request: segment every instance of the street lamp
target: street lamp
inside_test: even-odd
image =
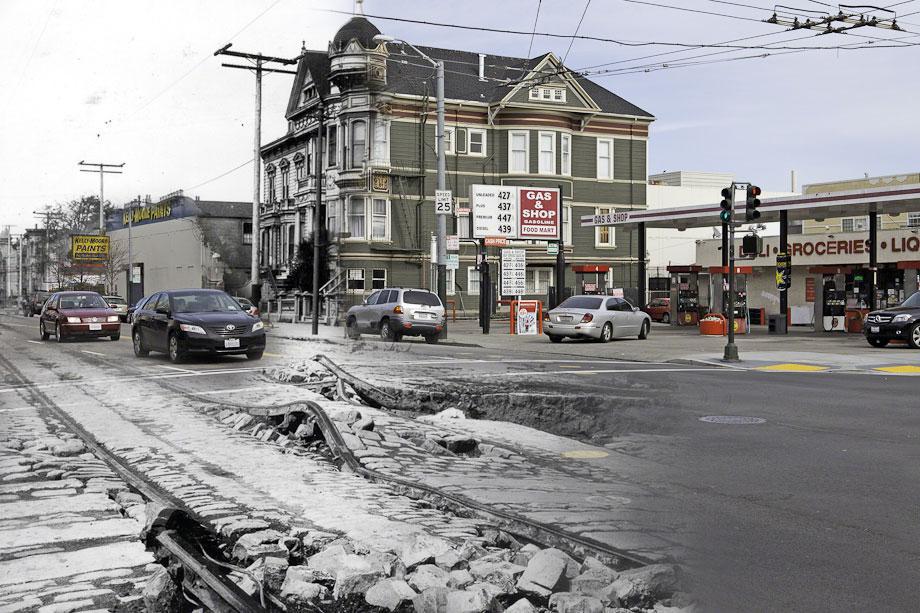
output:
[[[437,190],[446,190],[446,162],[444,142],[445,126],[444,79],[444,61],[435,60],[407,41],[389,36],[380,34],[373,37],[373,42],[377,44],[390,43],[404,44],[412,49],[436,68],[436,115],[437,119],[436,134],[437,156]],[[447,216],[443,214],[437,214],[436,248],[437,254],[437,294],[442,303],[446,305],[446,232]]]

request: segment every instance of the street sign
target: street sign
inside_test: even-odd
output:
[[[447,269],[451,269],[455,270],[459,269],[459,253],[446,253],[446,259],[445,264]]]
[[[452,191],[448,190],[435,190],[435,210],[436,214],[445,215],[449,215],[453,213]]]
[[[554,242],[548,242],[547,245],[546,251],[548,255],[558,255],[559,251],[559,247],[558,243]]]
[[[485,246],[500,247],[505,247],[508,241],[506,237],[500,237],[490,236],[484,238]]]
[[[520,239],[557,240],[560,238],[561,198],[559,188],[538,188],[515,186],[471,185],[470,198],[473,220],[473,237],[480,238],[501,236],[511,240]]]
[[[526,293],[526,251],[522,249],[502,249],[501,256],[501,281],[502,295],[514,296],[518,296]]]
[[[451,251],[459,251],[459,247],[460,243],[458,235],[446,235],[446,250]]]

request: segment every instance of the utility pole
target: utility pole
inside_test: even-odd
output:
[[[446,190],[446,154],[444,144],[445,126],[444,73],[444,62],[438,59],[435,63],[436,71],[436,96],[437,132],[436,136],[438,157],[437,162],[437,184],[439,190]],[[437,253],[437,294],[442,304],[446,306],[446,233],[447,215],[436,215],[437,221],[436,249]],[[447,320],[445,315],[444,337],[446,336]]]
[[[104,174],[122,174],[121,169],[126,163],[117,164],[97,163],[87,163],[81,160],[77,165],[84,166],[94,167],[93,170],[81,168],[80,172],[92,172],[99,173],[100,184],[99,195],[99,235],[105,235],[104,210]],[[107,170],[107,168],[119,169],[117,170]]]
[[[11,226],[6,224],[5,229],[7,250],[5,277],[5,283],[6,287],[5,300],[9,302],[11,295],[11,290],[12,286],[11,281],[12,269],[11,265],[12,255],[12,239]]]
[[[314,153],[315,159],[315,187],[316,193],[315,198],[312,233],[313,243],[312,311],[311,332],[314,336],[318,335],[318,328],[320,307],[319,303],[320,273],[320,256],[321,250],[320,239],[322,235],[321,230],[323,220],[321,212],[322,202],[322,192],[324,183],[323,150],[324,146],[325,118],[325,107],[321,98],[318,109],[318,122]]]
[[[259,272],[260,239],[259,220],[261,169],[260,151],[261,147],[261,105],[262,73],[273,73],[296,74],[296,71],[282,69],[275,67],[265,67],[265,64],[293,65],[297,63],[298,58],[291,59],[268,56],[258,53],[246,53],[229,50],[233,43],[228,44],[214,52],[214,56],[223,55],[241,58],[251,61],[251,65],[230,64],[222,63],[223,67],[255,71],[256,80],[255,87],[255,121],[253,155],[253,187],[251,267],[250,275],[251,291],[251,298],[254,304],[259,304],[261,297],[261,290]]]

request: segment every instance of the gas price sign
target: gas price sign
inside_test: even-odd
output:
[[[541,189],[516,186],[472,185],[470,199],[473,218],[473,238],[502,237],[509,239],[527,239],[558,240],[560,235],[561,201],[559,190],[555,188]]]

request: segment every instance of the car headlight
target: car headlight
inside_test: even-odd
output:
[[[78,317],[67,317],[67,322],[70,323],[81,323],[81,319]]]
[[[894,317],[892,321],[893,323],[909,321],[911,319],[912,315],[908,314],[899,314]]]
[[[260,330],[264,328],[264,323],[261,321],[259,321],[254,324],[253,323],[252,331],[254,332]]]
[[[107,321],[110,322],[119,322],[120,320],[119,316],[117,315],[107,316]]]
[[[204,335],[206,334],[205,330],[201,327],[196,325],[186,324],[180,324],[180,330],[188,333],[192,333]]]

